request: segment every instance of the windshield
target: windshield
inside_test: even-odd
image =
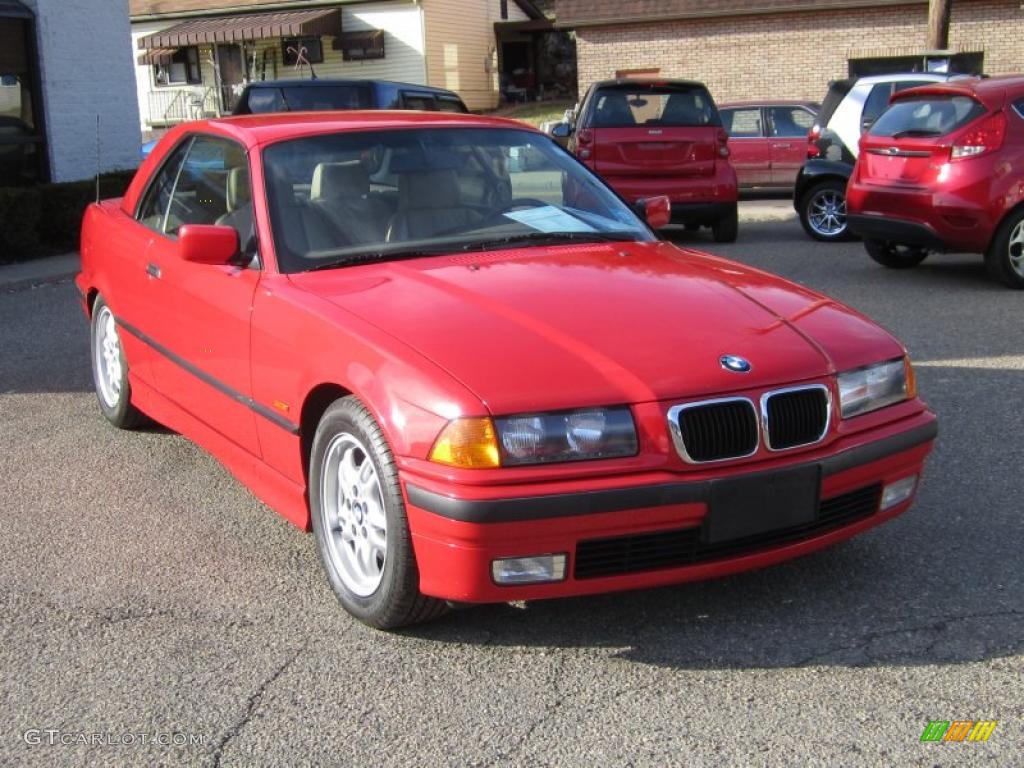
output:
[[[869,134],[873,136],[898,138],[916,136],[921,137],[942,136],[974,120],[985,112],[984,107],[972,98],[964,96],[940,97],[930,96],[904,98],[896,101],[879,118],[870,129]]]
[[[631,210],[579,163],[547,137],[531,131],[513,129],[435,128],[328,134],[276,143],[264,151],[265,176],[279,269],[288,273],[385,259],[507,247],[525,243],[598,242],[605,240],[654,240],[652,234]]]
[[[608,127],[661,126],[676,127],[721,126],[721,121],[716,108],[707,90],[701,86],[663,84],[659,85],[631,84],[627,86],[602,87],[594,97],[593,126],[597,128]]]

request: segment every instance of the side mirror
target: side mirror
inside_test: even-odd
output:
[[[651,228],[656,230],[665,227],[671,223],[671,204],[670,199],[666,196],[662,195],[644,199],[638,202],[638,207],[642,207],[643,216],[647,223]]]
[[[204,225],[188,224],[180,227],[177,234],[177,244],[180,257],[187,262],[215,265],[226,265],[238,256],[240,249],[238,232],[232,227],[217,225]]]
[[[861,131],[862,133],[866,132],[870,129],[874,122],[874,120],[870,118],[864,118],[861,122]]]
[[[551,136],[556,139],[568,139],[572,132],[572,128],[570,124],[566,122],[560,122],[553,125],[551,129]]]

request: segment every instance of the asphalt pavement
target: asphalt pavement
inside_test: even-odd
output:
[[[762,267],[845,300],[899,334],[917,362],[919,389],[940,418],[941,434],[916,504],[905,516],[844,544],[785,565],[720,580],[627,594],[469,609],[399,634],[382,634],[354,622],[341,610],[321,574],[312,540],[255,500],[225,469],[186,439],[159,428],[120,433],[103,422],[90,386],[87,330],[70,281],[17,282],[0,289],[0,605],[0,765],[552,765],[1024,765],[1024,548],[1022,458],[1024,454],[1024,296],[990,282],[976,256],[935,256],[913,271],[890,272],[869,261],[859,244],[821,245],[808,241],[795,219],[744,221],[737,244],[719,247],[704,233],[680,233],[676,241]],[[995,720],[998,724],[984,743],[920,743],[930,720]]]

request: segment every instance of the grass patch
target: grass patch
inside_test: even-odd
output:
[[[535,127],[546,121],[560,121],[565,110],[573,107],[576,102],[569,100],[556,100],[552,101],[531,102],[507,105],[489,113],[488,115],[515,119]]]

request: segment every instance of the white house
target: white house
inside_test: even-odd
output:
[[[140,122],[145,132],[187,120],[229,112],[247,81],[311,77],[311,68],[318,78],[388,79],[442,87],[458,92],[471,110],[496,107],[499,93],[497,25],[546,21],[530,0],[216,0],[129,0]],[[296,63],[299,51],[308,64]]]
[[[98,172],[133,168],[138,164],[140,135],[136,118],[137,106],[127,9],[124,0],[0,0],[0,187],[44,181],[70,181],[88,178]]]

